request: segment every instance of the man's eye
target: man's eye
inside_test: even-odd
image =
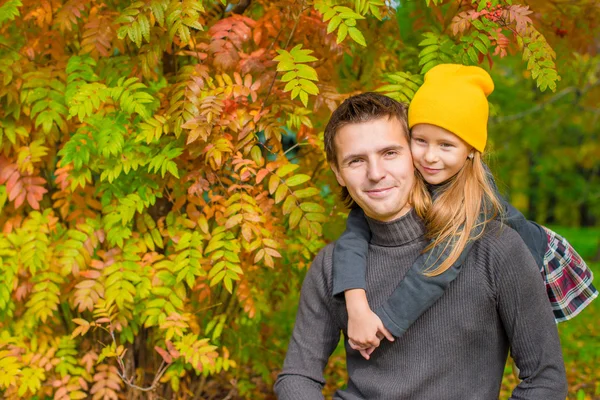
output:
[[[352,159],[354,160],[350,160],[348,164],[349,165],[351,165],[359,163],[362,160],[358,159]]]
[[[385,156],[394,156],[398,154],[398,152],[396,151],[389,151],[385,153]]]

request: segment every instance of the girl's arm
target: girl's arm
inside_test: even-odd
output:
[[[469,241],[461,254],[454,264],[447,271],[435,276],[428,276],[422,273],[429,269],[434,269],[442,263],[450,253],[450,249],[445,250],[443,245],[435,247],[429,251],[420,255],[408,271],[388,300],[375,311],[387,329],[396,337],[402,336],[410,326],[442,296],[452,281],[457,278],[472,246],[474,241]]]
[[[521,212],[514,207],[500,194],[495,182],[493,175],[486,164],[484,164],[487,176],[497,196],[503,207],[505,214],[502,222],[516,231],[521,237],[527,246],[541,271],[543,267],[543,261],[547,248],[547,237],[543,228],[535,222],[527,220]]]
[[[350,346],[354,349],[361,351],[362,356],[368,359],[373,349],[379,345],[381,338],[386,337],[393,342],[393,336],[384,327],[378,316],[370,310],[366,295],[366,264],[368,249],[371,233],[362,209],[356,208],[350,211],[347,221],[347,228],[336,242],[333,257],[333,297],[344,293],[348,315],[348,337]]]
[[[339,295],[350,289],[360,289],[365,290],[366,286],[366,261],[368,250],[368,244],[371,238],[371,233],[363,211],[359,208],[354,208],[349,213],[345,230],[335,244],[333,258],[333,296]]]

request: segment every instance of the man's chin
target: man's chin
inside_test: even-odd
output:
[[[397,219],[406,214],[410,209],[405,207],[407,209],[372,209],[372,208],[364,212],[368,217],[375,220],[383,222],[388,222]],[[362,209],[365,210],[365,208]]]

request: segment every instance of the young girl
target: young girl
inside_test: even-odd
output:
[[[530,250],[544,279],[556,322],[565,321],[575,316],[599,294],[592,284],[592,274],[584,262],[566,240],[551,230],[529,221],[499,195],[492,176],[481,160],[487,138],[488,96],[494,89],[489,73],[478,67],[444,64],[435,67],[426,74],[424,83],[416,93],[409,107],[408,120],[411,131],[411,150],[419,184],[414,189],[421,192],[413,206],[420,217],[426,222],[427,234],[431,242],[414,264],[386,303],[375,311],[376,318],[367,303],[365,289],[366,258],[370,233],[364,214],[360,208],[353,209],[348,218],[346,230],[336,242],[333,263],[333,296],[344,293],[349,317],[348,334],[350,345],[368,358],[384,336],[391,340],[402,335],[443,293],[460,272],[463,263],[474,242],[483,232],[487,221],[497,217],[518,232]],[[474,195],[480,198],[475,205],[465,199]],[[500,216],[493,211],[500,208]]]

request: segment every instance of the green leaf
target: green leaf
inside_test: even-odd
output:
[[[301,90],[299,93],[299,94],[301,101],[306,108],[308,105],[308,93],[305,91]]]
[[[342,42],[346,37],[348,33],[348,28],[345,24],[341,24],[338,30],[337,41],[338,44]]]
[[[316,195],[320,193],[318,189],[311,187],[303,189],[294,192],[294,195],[299,198],[307,198]]]
[[[289,164],[285,164],[277,169],[276,174],[277,176],[282,178],[283,177],[299,168],[298,164],[287,163]]]
[[[488,50],[483,43],[479,40],[475,40],[473,43],[473,45],[480,53],[484,54],[484,55],[488,53]]]
[[[318,87],[311,81],[304,79],[299,79],[298,83],[299,82],[303,90],[307,92],[312,95],[316,95],[320,92],[319,91]]]
[[[302,64],[298,64],[297,67],[297,75],[298,77],[316,81],[319,81],[317,73],[315,69],[307,65]],[[281,80],[285,81],[283,78]]]
[[[328,34],[334,31],[341,24],[342,20],[337,14],[336,16],[332,18],[328,25],[327,30],[327,34]]]
[[[298,224],[303,214],[301,209],[299,208],[295,208],[290,215],[289,221],[289,225],[290,229],[294,229]]]
[[[323,213],[325,210],[322,206],[316,203],[309,202],[305,202],[300,204],[300,207],[304,212]]]
[[[310,176],[303,174],[297,174],[287,179],[286,182],[287,186],[291,187],[299,185],[308,181],[311,179]]]
[[[288,72],[281,77],[281,81],[283,82],[287,82],[292,80],[296,78],[298,75],[298,73],[297,72],[292,70]],[[283,90],[287,92],[289,90]]]
[[[348,32],[351,38],[356,42],[361,45],[366,47],[366,43],[365,39],[363,35],[358,29],[354,27],[349,27]]]
[[[423,35],[427,38],[423,40],[417,45],[422,46],[428,46],[436,44],[438,44],[439,40],[437,36],[435,34],[431,33],[426,33]]]
[[[469,47],[467,51],[469,58],[472,62],[473,64],[477,64],[478,62],[478,57],[474,47]]]

